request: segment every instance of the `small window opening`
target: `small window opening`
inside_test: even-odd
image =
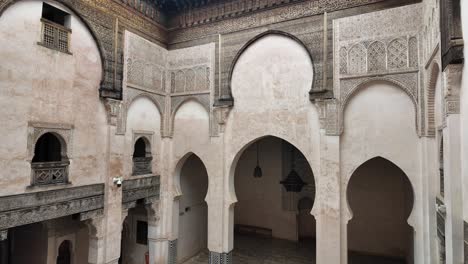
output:
[[[137,221],[137,230],[136,243],[146,245],[148,244],[148,226],[147,222],[141,221]]]
[[[139,158],[146,157],[146,144],[143,138],[139,138],[136,142],[133,156],[135,158]]]
[[[71,53],[69,52],[70,44],[70,37],[71,31],[70,27],[71,21],[70,23],[71,15],[55,7],[48,4],[44,3],[42,13],[42,41],[38,44],[48,48],[52,49],[66,53]]]
[[[42,18],[54,23],[61,25],[65,27],[69,27],[70,14],[67,13],[57,8],[46,3],[43,3]]]
[[[34,156],[31,163],[32,173],[32,185],[40,185],[63,184],[68,182],[68,169],[69,161],[66,155],[65,147],[57,136],[51,133],[46,133],[37,140],[35,147]]]
[[[152,160],[151,149],[149,141],[145,138],[144,137],[140,137],[135,143],[134,147],[133,158],[133,175],[140,175],[151,174],[152,172]]]
[[[57,162],[62,160],[62,154],[61,156],[62,148],[61,144],[58,138],[54,135],[50,133],[47,133],[40,137],[35,146],[35,154],[32,161],[33,163],[40,162]]]

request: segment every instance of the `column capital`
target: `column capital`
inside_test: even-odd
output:
[[[104,217],[95,217],[97,218],[92,218],[85,221],[84,221],[88,228],[90,238],[103,238],[105,235],[105,224]]]
[[[145,208],[146,208],[148,219],[148,225],[150,225],[154,226],[158,225],[160,218],[160,202],[158,201],[153,201],[153,202],[146,204]]]

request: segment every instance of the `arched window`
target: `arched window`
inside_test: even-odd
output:
[[[150,143],[148,139],[144,137],[141,137],[136,140],[134,147],[133,158],[133,175],[143,175],[152,173],[152,159],[151,148]]]
[[[59,247],[58,251],[57,262],[55,263],[60,264],[71,264],[71,242],[68,240],[64,240]]]
[[[38,185],[61,184],[68,182],[68,169],[69,161],[66,154],[66,149],[64,141],[58,135],[51,133],[45,133],[36,141],[34,155],[31,165],[33,173],[32,185]]]

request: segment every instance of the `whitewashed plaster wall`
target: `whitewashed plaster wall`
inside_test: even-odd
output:
[[[424,237],[429,229],[424,218],[423,205],[427,205],[420,170],[421,152],[418,134],[420,130],[420,91],[419,75],[422,39],[420,32],[422,25],[424,8],[422,3],[334,20],[335,80],[334,92],[341,102],[342,133],[340,147],[341,192],[344,197],[349,178],[357,167],[369,159],[380,156],[393,162],[405,172],[411,181],[415,192],[414,210],[408,221],[415,229],[415,263],[427,263],[423,249],[427,248],[424,244]],[[346,228],[347,222],[352,215],[344,198],[341,206],[345,210],[343,215],[342,252],[344,256],[347,249]],[[346,263],[346,259],[342,257],[342,262]]]
[[[462,144],[461,151],[461,156],[463,187],[463,196],[464,220],[468,222],[468,162],[466,162],[468,159],[468,68],[465,64],[463,71],[463,78],[461,90],[461,97],[460,101],[461,111],[460,115],[461,131],[461,140]],[[468,2],[464,1],[461,1],[462,23],[463,34],[465,41],[468,37]],[[468,45],[465,44],[464,54],[468,54]]]
[[[231,251],[233,244],[232,228],[234,217],[234,211],[232,206],[237,200],[234,185],[235,169],[242,152],[252,143],[259,138],[270,135],[286,140],[300,150],[307,159],[317,177],[316,182],[321,181],[320,174],[320,127],[317,109],[309,102],[309,93],[313,78],[313,69],[309,54],[303,46],[289,38],[279,35],[266,35],[249,46],[240,57],[235,66],[232,77],[232,91],[235,104],[229,115],[224,135],[225,153],[225,178],[224,185],[226,206],[224,220],[229,223],[224,230],[224,252]],[[322,178],[325,183],[326,178]]]
[[[92,36],[83,23],[74,15],[71,19],[71,55],[49,49],[37,44],[41,39],[41,26],[42,1],[20,1],[7,9],[0,18],[0,56],[2,60],[0,67],[0,102],[2,109],[0,116],[1,127],[0,132],[3,146],[0,151],[0,167],[3,172],[0,182],[0,195],[7,195],[33,190],[25,188],[30,184],[31,169],[27,146],[28,122],[42,122],[73,125],[72,139],[68,147],[68,156],[71,160],[69,178],[74,186],[103,182],[106,164],[105,160],[106,141],[101,139],[107,138],[107,123],[105,110],[99,99],[98,89],[102,74],[100,54]],[[67,12],[72,13],[62,6],[57,6]]]
[[[195,155],[191,155],[185,163],[181,171],[180,182],[182,195],[179,202],[179,223],[173,223],[179,225],[179,231],[177,253],[177,262],[182,263],[202,250],[207,249],[208,215],[207,206],[205,199],[208,189],[208,177],[206,169],[200,159]]]
[[[421,207],[421,179],[419,161],[419,139],[417,134],[414,120],[415,112],[413,103],[405,92],[391,84],[383,82],[374,82],[363,88],[353,97],[345,109],[344,124],[344,132],[341,138],[341,157],[342,189],[345,193],[351,176],[358,166],[375,157],[382,157],[392,162],[402,169],[411,182],[415,194],[413,212],[408,220],[409,224],[415,228],[415,248],[416,258],[415,263],[424,263],[420,260],[421,254],[422,216]],[[352,219],[352,212],[348,211],[343,220]],[[348,206],[344,204],[345,211]],[[346,197],[344,192],[342,197]]]
[[[132,158],[134,150],[134,145],[139,136],[144,136],[151,142],[151,151],[153,159],[152,162],[152,173],[159,176],[162,159],[161,161],[161,153],[162,149],[161,144],[161,135],[160,131],[161,117],[159,110],[152,100],[146,97],[140,97],[133,101],[128,110],[127,117],[127,127],[125,137],[125,170],[124,175],[131,178],[132,172]]]

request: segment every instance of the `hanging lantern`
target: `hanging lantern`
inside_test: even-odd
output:
[[[303,188],[307,183],[303,181],[297,172],[296,173],[295,166],[294,148],[292,145],[291,158],[291,167],[292,167],[291,171],[288,175],[284,180],[280,182],[285,188],[287,192],[301,192]]]
[[[256,178],[261,178],[263,175],[261,167],[259,165],[259,144],[257,141],[256,145],[257,149],[256,148],[257,154],[257,164],[254,170],[253,176]]]

